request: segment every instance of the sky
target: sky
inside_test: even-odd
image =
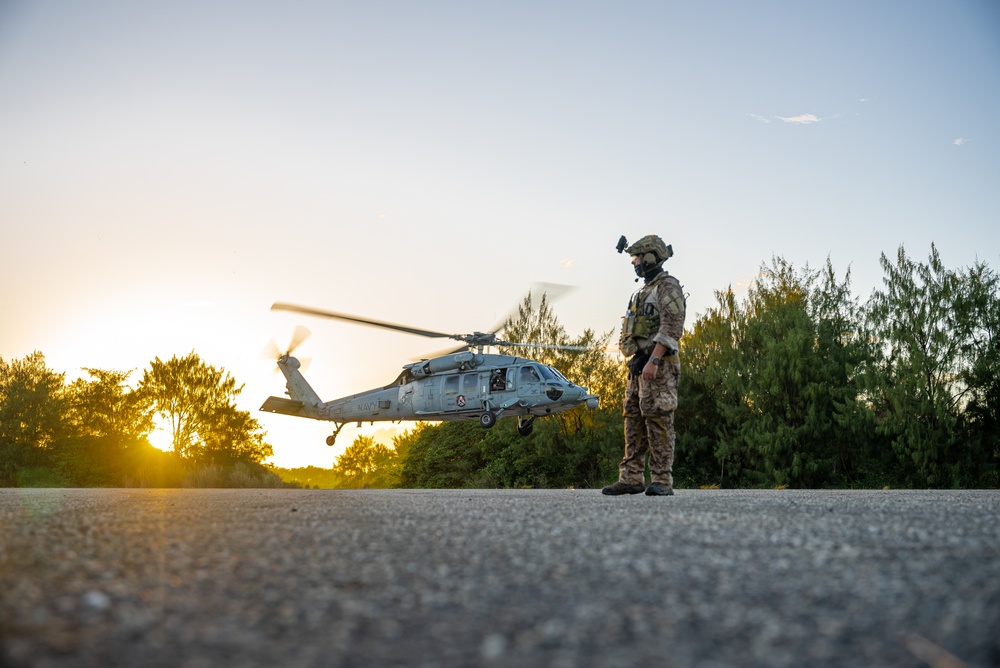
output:
[[[442,349],[441,341],[269,310],[277,300],[449,333],[484,331],[504,317],[540,281],[576,287],[553,305],[569,335],[616,330],[635,283],[628,257],[614,251],[619,236],[661,235],[676,251],[666,266],[688,291],[688,326],[716,303],[716,290],[741,291],[773,256],[816,269],[829,260],[862,301],[882,285],[881,253],[926,260],[933,243],[951,270],[980,261],[1000,269],[1000,4],[991,0],[845,0],[841,2],[412,2],[0,0],[0,358],[10,361],[41,350],[49,367],[74,379],[87,367],[134,371],[135,383],[152,360],[195,352],[245,385],[237,404],[262,422],[278,466],[328,466],[361,433],[387,439],[386,423],[345,428],[334,448],[323,444],[332,424],[258,412],[267,395],[283,395],[284,381],[261,354],[271,339],[284,347],[298,324],[313,332],[298,352],[313,359],[305,375],[325,400],[389,383],[404,364]]]

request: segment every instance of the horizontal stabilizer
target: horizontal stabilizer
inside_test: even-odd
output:
[[[296,416],[303,415],[302,409],[304,405],[303,402],[281,397],[270,396],[262,405],[260,411]]]

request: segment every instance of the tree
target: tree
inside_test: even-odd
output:
[[[468,487],[471,481],[486,463],[477,444],[485,431],[475,421],[460,421],[437,424],[418,423],[405,439],[409,442],[406,447],[408,453],[401,470],[401,486],[421,488],[459,488]],[[502,421],[489,431],[502,428]]]
[[[135,476],[151,447],[147,438],[153,427],[152,410],[142,393],[132,390],[127,383],[132,371],[124,372],[85,368],[90,378],[79,378],[67,388],[68,405],[67,421],[72,430],[72,435],[61,448],[60,461],[67,474],[76,484],[89,485],[122,484],[126,477]]]
[[[682,448],[689,448],[701,458],[700,465],[684,464],[701,476],[711,469],[704,456],[713,444],[719,484],[811,487],[833,484],[850,461],[851,444],[844,439],[836,419],[858,393],[850,368],[861,352],[852,336],[856,306],[850,299],[849,274],[840,284],[828,260],[825,272],[798,270],[782,258],[774,258],[770,266],[764,266],[741,304],[731,289],[717,294],[718,306],[699,319],[683,340],[686,364],[682,377],[679,423],[685,425],[679,440]]]
[[[51,463],[52,448],[64,434],[63,416],[65,405],[65,374],[55,372],[46,367],[43,353],[36,351],[24,358],[7,363],[0,357],[0,485],[15,485],[28,469],[45,466]]]
[[[193,352],[182,358],[174,357],[164,363],[157,357],[146,371],[140,384],[140,389],[152,404],[155,413],[168,420],[171,426],[174,453],[185,458],[228,465],[240,460],[258,463],[273,453],[271,446],[264,442],[259,423],[246,412],[236,408],[234,400],[242,391],[230,374],[205,363]]]
[[[908,258],[902,245],[898,250],[895,265],[883,253],[880,260],[885,273],[885,289],[874,291],[867,309],[867,335],[875,344],[875,358],[866,375],[866,386],[878,432],[890,442],[904,485],[937,487],[960,486],[994,474],[997,464],[996,421],[998,329],[997,278],[981,264],[964,273],[946,269],[934,244],[926,264]],[[983,430],[970,434],[972,424]]]
[[[264,440],[266,435],[257,419],[252,417],[249,412],[237,409],[234,404],[228,403],[213,407],[204,418],[206,426],[202,432],[202,446],[198,453],[199,458],[203,461],[225,466],[232,466],[239,462],[247,462],[258,464],[273,455],[273,447]]]
[[[740,373],[734,368],[736,339],[741,313],[732,288],[715,293],[718,306],[697,319],[681,340],[682,367],[678,390],[678,406],[675,418],[677,434],[676,446],[677,452],[674,474],[676,483],[692,485],[711,483],[720,484],[733,478],[733,471],[741,471],[740,449],[719,448],[719,443],[729,432],[723,413],[723,408],[743,406],[739,391],[731,381],[731,375]]]
[[[966,467],[970,483],[979,486],[1000,487],[1000,277],[983,263],[976,263],[968,271],[961,273],[955,307],[957,319],[962,325],[962,340],[961,353],[964,360],[960,381],[964,390],[965,443],[967,456]]]
[[[347,488],[387,488],[396,486],[399,481],[398,459],[395,451],[380,443],[376,443],[372,437],[360,435],[355,440],[336,461],[334,468],[342,477],[343,482],[339,486]]]

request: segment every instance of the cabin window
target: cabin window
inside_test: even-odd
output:
[[[470,395],[478,394],[478,373],[473,373],[463,375],[463,393]]]
[[[490,391],[493,392],[505,391],[507,389],[506,384],[507,369],[495,369],[491,372],[490,379]]]
[[[450,376],[445,378],[444,395],[457,395],[459,390],[459,376],[455,375],[456,376]]]

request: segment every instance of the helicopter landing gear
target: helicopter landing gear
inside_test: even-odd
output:
[[[480,415],[480,425],[484,428],[488,429],[494,426],[497,419],[497,415],[493,412],[488,410]]]
[[[339,434],[341,430],[345,425],[345,423],[337,425],[334,431],[331,435],[326,438],[326,446],[334,446],[336,439]]]
[[[526,418],[518,417],[517,432],[519,436],[526,437],[530,435],[533,431],[533,425],[535,420],[535,416],[531,416]]]

